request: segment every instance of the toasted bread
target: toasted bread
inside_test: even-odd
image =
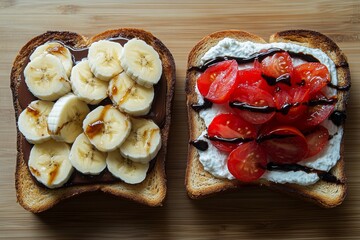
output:
[[[334,207],[342,203],[346,195],[347,191],[346,179],[344,169],[344,137],[342,137],[340,151],[340,158],[336,165],[331,169],[331,173],[337,177],[341,182],[341,184],[325,182],[321,180],[312,185],[304,186],[293,184],[279,184],[262,179],[255,181],[250,185],[255,185],[266,186],[270,189],[275,190],[297,196],[305,200],[312,201],[324,207],[329,208]],[[241,42],[250,41],[257,43],[266,43],[266,41],[258,36],[246,32],[234,30],[216,32],[205,37],[195,46],[189,54],[188,61],[188,70],[186,76],[186,87],[189,130],[189,137],[190,141],[196,139],[206,128],[204,121],[200,118],[199,114],[191,108],[191,104],[198,102],[197,95],[194,90],[197,78],[196,71],[189,70],[192,67],[199,66],[201,57],[212,47],[225,37],[232,38]],[[308,47],[320,49],[328,55],[331,60],[335,63],[337,69],[338,85],[343,86],[350,86],[350,73],[346,57],[335,43],[328,37],[320,33],[307,30],[290,30],[273,34],[270,38],[269,42],[289,42]],[[189,144],[187,166],[185,183],[188,194],[191,198],[196,199],[227,190],[239,188],[246,185],[237,180],[230,180],[217,178],[205,171],[199,160],[198,152],[196,148]],[[349,97],[349,91],[338,91],[337,96],[339,98],[334,110],[345,111],[347,102]]]
[[[138,38],[143,40],[154,48],[159,53],[163,68],[163,74],[162,81],[166,81],[165,117],[163,126],[161,127],[162,147],[158,154],[161,155],[156,161],[154,166],[142,183],[134,185],[127,184],[123,182],[119,181],[115,183],[95,183],[62,187],[55,189],[49,189],[36,184],[29,171],[24,156],[23,147],[24,137],[17,129],[17,158],[15,179],[17,202],[27,210],[36,213],[49,209],[62,200],[84,192],[95,191],[102,191],[117,196],[126,198],[150,206],[161,206],[166,196],[165,158],[166,154],[171,115],[171,107],[175,83],[175,65],[173,57],[170,52],[162,42],[150,33],[143,30],[131,28],[120,28],[122,29],[109,30],[94,36],[89,39],[76,33],[68,32],[49,31],[34,38],[27,43],[20,51],[14,61],[10,78],[13,97],[13,102],[15,110],[16,121],[23,110],[19,101],[22,96],[19,93],[20,77],[29,56],[36,47],[52,40],[59,41],[73,48],[83,48],[88,46],[93,42],[103,39],[118,37],[129,39]]]

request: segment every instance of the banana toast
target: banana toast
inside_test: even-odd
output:
[[[292,30],[275,33],[270,38],[269,43],[260,37],[250,33],[236,30],[228,30],[210,34],[197,43],[188,56],[188,68],[186,76],[186,89],[188,113],[189,141],[187,165],[185,183],[188,194],[192,199],[197,199],[228,190],[240,188],[246,185],[266,186],[270,189],[290,194],[315,203],[323,207],[330,208],[341,204],[346,195],[347,189],[344,167],[344,143],[343,130],[350,85],[350,72],[346,57],[335,43],[328,37],[318,32],[307,30]],[[287,103],[287,105],[277,106],[264,90],[276,95],[290,88],[291,83],[300,89],[308,84],[306,76],[295,85],[292,81],[297,78],[291,73],[284,71],[289,76],[268,76],[282,67],[278,66],[269,68],[269,63],[278,61],[287,66],[286,59],[293,62],[292,71],[301,69],[300,65],[307,66],[316,65],[329,71],[321,86],[320,98]],[[284,118],[290,119],[286,113],[295,114],[294,106],[307,107],[313,111],[318,104],[329,110],[325,114],[328,119],[323,120],[318,128],[310,128],[314,132],[325,132],[316,136],[323,139],[323,146],[316,148],[309,140],[312,135],[305,131],[301,133],[292,127],[287,129],[279,128],[271,130],[272,135],[265,131],[262,136],[257,136],[263,129],[259,123],[270,122],[274,125],[284,122]],[[223,126],[228,125],[252,127],[247,122],[234,120],[236,124],[232,122],[234,112],[243,118],[255,122],[254,135],[249,130],[246,135],[233,126],[231,131],[238,131],[235,135],[229,134]],[[302,143],[303,149],[294,154],[287,152],[288,146],[284,139],[284,131],[291,132],[291,137],[302,135],[295,141],[297,148]],[[263,93],[263,100],[269,104],[262,105],[251,99],[252,95],[256,100],[259,93]],[[314,89],[315,84],[297,96],[302,98]],[[232,64],[238,73],[234,78],[229,77],[231,69]],[[244,81],[234,90],[228,86],[237,81]],[[213,86],[220,74],[225,76],[220,84]],[[299,126],[300,131],[309,119],[305,119]],[[312,117],[309,125],[316,126],[317,122]],[[311,151],[314,156],[303,160]],[[281,97],[277,97],[276,101],[281,102]],[[255,163],[246,165],[246,161]],[[231,99],[224,102],[225,97]],[[229,97],[228,91],[233,91]],[[312,112],[306,109],[302,112]],[[333,126],[333,133],[329,125]],[[323,122],[332,122],[327,125]],[[221,74],[215,72],[222,70]]]
[[[175,62],[170,52],[162,42],[147,31],[131,28],[123,28],[102,32],[90,38],[71,32],[49,31],[30,40],[19,52],[14,61],[10,77],[17,127],[17,156],[15,181],[17,200],[26,210],[36,213],[47,210],[63,200],[84,192],[101,191],[151,206],[161,206],[166,196],[165,162],[171,115],[171,106],[175,83]],[[155,131],[149,131],[151,140],[156,135],[156,146],[152,149],[146,149],[154,155],[141,156],[128,147],[129,153],[125,156],[119,152],[120,145],[140,130],[134,129],[138,121],[142,124],[156,124]],[[136,73],[136,65],[128,43],[127,53],[122,53],[127,59],[127,65],[119,66],[120,56],[119,51],[123,51],[128,42],[145,45],[143,50],[150,56],[157,56],[154,60],[161,72],[149,73],[145,76]],[[39,166],[45,162],[38,163],[40,153],[45,153],[51,156],[51,149],[60,155],[65,153],[64,167],[52,172],[42,182],[39,172],[32,166]],[[102,134],[108,119],[116,119],[123,128],[120,134],[116,135],[116,142],[111,146],[105,145],[92,133]],[[34,114],[40,105],[42,115],[48,117],[45,123],[46,129],[32,137],[33,126],[25,121],[19,123],[25,114]],[[43,78],[55,79],[57,86],[48,85],[46,91],[35,86],[40,77],[33,73],[34,69],[43,69],[39,64],[49,64],[45,69],[50,73]],[[135,104],[131,97],[123,97],[121,103],[115,94],[125,90],[116,88],[130,83],[127,89],[133,89],[132,95],[145,97],[141,107],[134,110]],[[102,160],[93,165],[90,170],[84,167],[84,162],[77,161],[81,149]],[[119,169],[127,163],[142,172],[136,178]],[[81,124],[89,112],[96,116],[90,125]],[[44,45],[49,49],[49,44],[58,44],[50,47],[53,52],[44,54]],[[85,93],[83,84],[96,86]],[[53,176],[63,174],[67,172],[61,180],[55,181]],[[58,68],[60,61],[63,67],[51,76],[51,71]],[[92,52],[88,49],[94,43],[100,43]],[[109,61],[110,68],[98,66],[103,63]],[[66,120],[73,119],[75,123],[71,128]],[[70,114],[68,109],[77,109],[81,109]],[[104,146],[109,153],[100,151]],[[127,76],[120,76],[122,72],[126,72]],[[139,162],[126,159],[132,157]],[[76,78],[84,79],[78,82]],[[114,47],[109,50],[108,45]],[[31,163],[28,159],[35,159]],[[66,117],[62,112],[67,112]]]

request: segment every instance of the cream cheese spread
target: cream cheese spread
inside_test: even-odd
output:
[[[337,85],[337,75],[334,62],[323,52],[319,49],[314,49],[291,43],[274,43],[262,44],[250,42],[240,42],[229,38],[225,38],[207,52],[201,59],[202,64],[210,59],[221,56],[248,57],[257,52],[264,49],[274,48],[278,48],[297,53],[310,54],[316,58],[327,67],[330,73],[332,84]],[[332,137],[329,141],[327,146],[319,153],[312,157],[299,162],[298,164],[319,170],[328,171],[334,166],[340,158],[340,145],[343,133],[343,128],[335,126],[330,120],[326,120],[321,124],[328,129],[329,133]],[[228,171],[227,164],[227,158],[228,154],[221,151],[214,147],[209,140],[204,137],[206,130],[197,139],[208,142],[209,148],[205,151],[198,151],[199,155],[199,159],[202,164],[204,169],[216,177],[230,179],[235,179],[233,175]],[[303,171],[282,171],[274,170],[272,171],[266,171],[261,178],[278,183],[293,183],[301,185],[310,185],[315,183],[320,179],[316,173],[307,173]],[[211,108],[202,110],[198,113],[204,121],[207,128],[215,116],[221,113],[229,113],[233,110],[225,104],[221,105],[217,104],[213,104]],[[204,100],[196,85],[195,90],[198,97],[198,102],[201,104]],[[304,62],[298,59],[294,59],[295,66]],[[332,89],[327,95],[336,95],[336,90]],[[244,68],[244,66],[239,66],[239,68]]]

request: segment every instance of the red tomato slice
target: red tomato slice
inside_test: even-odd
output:
[[[324,87],[330,82],[330,75],[328,70],[326,66],[320,63],[314,62],[308,62],[310,63],[305,63],[298,66],[294,68],[293,81],[296,85],[304,81],[306,86],[310,89],[310,95],[311,95],[319,91]]]
[[[282,88],[278,87],[278,91],[275,92],[275,99],[276,107],[279,111],[276,117],[280,122],[285,123],[293,122],[306,112],[307,106],[302,103],[306,103],[309,99],[309,89],[304,86],[291,87],[283,85],[280,87]]]
[[[326,145],[328,142],[329,138],[329,134],[328,130],[324,127],[320,125],[316,127],[316,129],[311,132],[312,133],[306,135],[306,138],[308,146],[308,152],[306,158],[311,157],[317,154],[322,150],[323,150]]]
[[[231,94],[236,87],[237,73],[238,65],[235,60],[227,60],[229,61],[224,61],[210,67],[198,78],[197,83],[198,88],[201,94],[206,98],[211,101],[215,103],[222,103],[226,102],[229,98]]]
[[[234,102],[244,103],[251,107],[247,109],[245,105],[243,109],[233,108],[235,112],[241,116],[242,118],[251,123],[256,124],[262,124],[270,120],[275,114],[275,104],[272,95],[265,91],[261,89],[251,86],[244,85],[242,86],[240,85],[234,92],[231,97],[230,102]],[[264,110],[258,109],[257,111],[256,107],[266,107],[269,109],[269,113],[261,112]]]
[[[246,139],[250,140],[256,138],[256,131],[255,127],[238,116],[234,114],[221,114],[216,116],[210,124],[208,128],[208,136],[211,138],[217,137],[229,140],[234,139],[232,140],[239,139]],[[241,142],[236,142],[227,141],[229,142],[223,141],[211,140],[212,144],[220,150],[230,152],[236,148]]]
[[[227,165],[230,172],[235,178],[243,182],[250,182],[258,179],[264,174],[266,167],[267,161],[267,157],[266,153],[262,150],[256,142],[249,142],[239,146],[228,155]]]
[[[335,107],[335,102],[334,104],[328,105],[321,105],[321,104],[313,106],[309,106],[306,111],[304,115],[300,118],[296,125],[302,130],[306,130],[307,129],[318,125],[328,118],[333,111]],[[326,97],[320,92],[318,92],[313,99],[314,100],[320,99]]]
[[[258,141],[263,148],[270,157],[273,162],[278,163],[296,163],[300,161],[306,157],[308,151],[308,147],[306,139],[300,131],[294,127],[286,126],[269,129],[263,132],[258,139]]]
[[[239,87],[240,85],[253,86],[259,88],[268,92],[273,92],[273,87],[269,86],[265,79],[262,76],[261,69],[257,68],[250,68],[252,69],[247,69],[239,70],[237,74],[238,81]]]
[[[286,52],[280,52],[267,57],[261,61],[261,65],[262,73],[268,77],[277,78],[281,76],[286,74],[290,74],[291,75],[293,71],[293,66],[291,56]]]

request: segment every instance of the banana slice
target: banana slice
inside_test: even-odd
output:
[[[81,133],[76,139],[71,148],[70,154],[69,158],[71,163],[75,169],[84,174],[97,175],[101,173],[106,167],[106,160],[107,154],[96,149],[90,142],[84,133]]]
[[[28,163],[31,174],[40,182],[46,186],[50,188],[55,188],[60,187],[67,182],[73,172],[73,168],[69,160],[70,148],[68,144],[64,143],[57,142],[53,140],[50,140],[43,143],[34,145],[30,152],[29,161]]]
[[[32,143],[32,144],[45,142],[51,138],[47,130],[47,122],[48,116],[53,107],[54,103],[52,102],[40,100],[35,100],[29,104],[25,110],[23,110],[19,116],[18,125],[20,132],[24,135],[28,142]]]
[[[106,152],[112,151],[120,146],[125,140],[128,136],[130,132],[131,128],[131,123],[128,117],[115,108],[110,105],[100,106],[95,109],[88,114],[83,122],[83,128],[84,132],[90,141],[97,149],[101,151]]]
[[[28,63],[24,71],[25,81],[29,89],[33,95],[40,99],[44,100],[53,101],[66,94],[71,90],[71,86],[63,66],[60,60],[56,57],[50,54],[38,56]]]
[[[75,95],[76,95],[82,100],[89,104],[97,104],[107,97],[107,93],[108,83],[97,78],[93,74],[89,66],[88,60],[83,60],[78,63],[73,67],[70,78],[71,82],[72,89]]]
[[[107,167],[110,172],[116,177],[119,178],[125,182],[130,184],[134,184],[141,183],[146,177],[147,172],[149,168],[149,163],[145,163],[145,164],[134,162],[128,159],[122,157],[118,149],[116,150],[108,153],[106,160]]]
[[[81,101],[78,97],[71,93],[69,93],[58,100],[55,104],[48,117],[48,131],[52,138],[58,141],[63,141],[69,143],[73,143],[77,136],[81,134],[82,130],[82,123],[87,114],[90,112],[89,108],[85,102]]]
[[[149,88],[146,88],[138,84],[133,80],[124,72],[119,75],[114,77],[109,83],[109,89],[108,87],[109,96],[114,104],[122,111],[126,112],[133,116],[139,116],[146,115],[150,111],[151,107],[154,97],[154,91],[153,87]]]
[[[149,88],[156,84],[160,80],[162,72],[162,64],[158,53],[154,49],[154,48],[142,40],[137,39],[133,38],[126,43],[120,56],[120,61],[122,66],[126,73],[130,76],[139,84]]]
[[[53,55],[58,58],[61,62],[63,66],[68,77],[70,77],[71,70],[73,66],[72,56],[68,48],[65,47],[65,46],[58,42],[48,42],[44,44],[37,47],[33,53],[31,54],[30,59],[31,61],[35,59],[37,57],[44,54],[49,54]]]
[[[104,81],[109,81],[113,77],[123,71],[120,62],[120,55],[122,51],[123,47],[118,43],[107,40],[100,40],[100,41],[92,43],[89,49],[88,55],[89,65],[94,75],[98,78]]]
[[[131,121],[132,127],[131,132],[129,136],[124,143],[120,146],[120,150],[123,157],[128,158],[133,161],[142,163],[146,163],[153,159],[157,154],[161,147],[161,136],[159,127],[151,120],[139,118],[140,119],[132,118]]]

